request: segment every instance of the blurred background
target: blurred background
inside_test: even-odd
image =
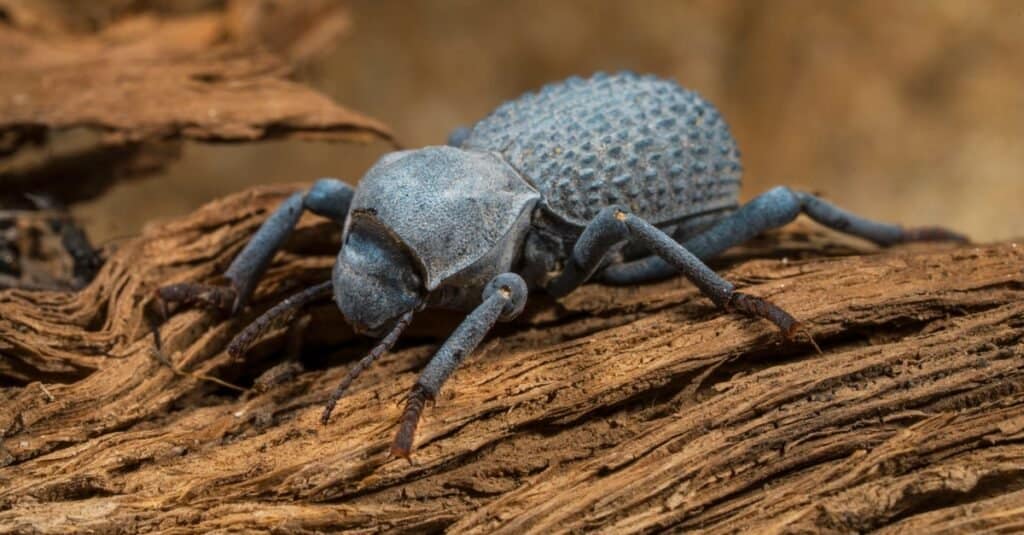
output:
[[[1024,192],[1024,2],[1013,0],[873,0],[854,2],[838,0],[710,1],[525,0],[512,2],[359,0],[347,3],[349,23],[336,44],[298,68],[296,77],[348,107],[388,123],[400,144],[409,147],[443,143],[452,128],[473,123],[502,101],[569,75],[625,69],[673,78],[715,103],[730,123],[745,157],[744,200],[778,183],[819,192],[840,205],[870,217],[909,224],[943,223],[984,241],[1024,236],[1020,207]],[[383,142],[361,145],[285,140],[240,145],[185,143],[182,158],[158,175],[119,184],[102,196],[72,209],[97,243],[138,232],[145,222],[185,214],[208,200],[254,184],[312,180],[321,176],[338,176],[352,183],[390,146]]]

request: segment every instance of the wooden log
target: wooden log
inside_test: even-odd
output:
[[[536,297],[524,317],[499,329],[457,372],[422,422],[412,463],[386,456],[403,400],[419,369],[453,325],[454,316],[425,315],[415,322],[406,340],[359,379],[327,427],[318,423],[322,402],[370,342],[352,335],[330,303],[312,309],[299,352],[285,328],[272,331],[240,362],[226,356],[225,345],[255,315],[298,287],[327,279],[339,234],[320,219],[307,217],[260,287],[253,308],[230,320],[199,310],[177,312],[160,328],[171,367],[156,359],[146,311],[157,285],[185,281],[213,282],[269,211],[297,186],[259,187],[212,203],[184,219],[147,228],[140,237],[120,244],[93,283],[79,293],[0,291],[0,532],[277,530],[508,533],[600,530],[621,533],[700,529],[709,532],[920,532],[1024,529],[1024,254],[1016,244],[917,245],[878,251],[801,222],[730,255],[717,266],[746,292],[771,298],[805,322],[824,354],[805,342],[784,343],[770,324],[719,312],[684,279],[624,289],[589,285],[560,301]],[[202,377],[239,384],[242,393]]]

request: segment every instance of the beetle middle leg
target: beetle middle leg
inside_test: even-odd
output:
[[[273,256],[288,238],[305,209],[343,224],[354,192],[352,188],[339,180],[326,178],[318,180],[308,192],[296,193],[283,202],[261,226],[239,254],[234,259],[224,274],[230,286],[219,286],[191,283],[184,283],[165,286],[157,290],[158,297],[163,301],[206,306],[232,315],[245,306],[259,280],[268,267]]]
[[[602,210],[585,229],[575,244],[571,258],[563,272],[549,283],[547,290],[555,296],[565,295],[584,282],[600,267],[605,256],[614,245],[628,239],[641,245],[685,276],[693,283],[720,308],[766,319],[773,322],[788,339],[795,335],[800,325],[788,312],[766,300],[736,291],[734,286],[705,265],[695,254],[674,240],[666,233],[640,218],[618,207],[609,207]]]
[[[410,393],[391,452],[393,455],[408,458],[422,410],[426,401],[435,399],[443,384],[468,354],[474,350],[488,332],[499,320],[508,321],[519,315],[525,306],[528,290],[526,283],[518,274],[504,273],[494,278],[486,287],[483,293],[483,302],[472,311],[448,338],[422,371]]]
[[[713,258],[729,248],[744,243],[764,231],[785,226],[803,212],[816,222],[832,229],[865,239],[881,246],[920,241],[967,241],[966,237],[941,227],[904,228],[900,226],[872,221],[848,212],[807,193],[794,191],[787,187],[776,187],[757,197],[704,232],[684,242],[683,247],[702,260]],[[667,278],[677,273],[677,269],[660,257],[652,256],[634,261],[608,266],[600,275],[602,282],[621,285],[634,284]]]

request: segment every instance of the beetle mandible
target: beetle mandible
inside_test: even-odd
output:
[[[456,129],[446,145],[387,153],[366,174],[355,189],[336,179],[320,179],[310,190],[291,196],[269,217],[224,273],[229,287],[186,283],[162,287],[157,294],[165,301],[204,302],[234,313],[244,306],[271,259],[306,209],[343,225],[342,244],[330,281],[308,289],[272,308],[236,337],[228,351],[239,354],[276,316],[331,293],[346,320],[357,332],[382,338],[352,369],[328,400],[321,420],[326,423],[338,399],[360,372],[393,346],[416,312],[431,306],[469,313],[436,352],[411,389],[391,453],[408,459],[424,402],[435,398],[448,377],[497,322],[511,320],[521,313],[531,289],[562,297],[593,277],[610,284],[636,284],[681,273],[719,308],[770,320],[790,339],[801,327],[789,313],[765,299],[742,293],[703,263],[766,230],[782,226],[803,213],[823,225],[885,246],[909,241],[966,239],[939,227],[907,228],[867,220],[838,208],[810,194],[779,186],[740,206],[738,198],[742,169],[736,144],[719,112],[699,95],[663,78],[625,73],[570,78],[509,101],[470,128]]]

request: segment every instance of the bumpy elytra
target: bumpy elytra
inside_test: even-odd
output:
[[[802,212],[825,226],[884,245],[921,240],[966,240],[962,236],[938,227],[911,229],[865,220],[808,194],[777,186],[742,206],[737,202],[742,170],[736,144],[718,110],[695,93],[661,78],[622,73],[564,80],[506,103],[472,127],[455,130],[447,145],[388,153],[368,171],[355,189],[336,179],[321,179],[308,191],[295,194],[270,216],[224,274],[230,286],[178,284],[159,289],[162,300],[208,304],[232,313],[245,305],[273,255],[294,227],[304,208],[343,224],[343,240],[331,281],[312,287],[272,308],[236,337],[228,351],[238,355],[282,314],[332,293],[346,321],[358,332],[382,338],[369,354],[356,364],[328,400],[321,420],[326,423],[339,398],[360,372],[393,346],[415,313],[429,306],[469,312],[425,367],[411,391],[391,453],[408,458],[424,402],[435,398],[447,378],[498,321],[511,320],[523,310],[529,291],[540,290],[561,297],[593,277],[610,284],[636,284],[682,273],[723,310],[764,318],[776,324],[788,339],[802,330],[792,315],[766,300],[740,292],[703,263],[766,230],[786,224]]]

